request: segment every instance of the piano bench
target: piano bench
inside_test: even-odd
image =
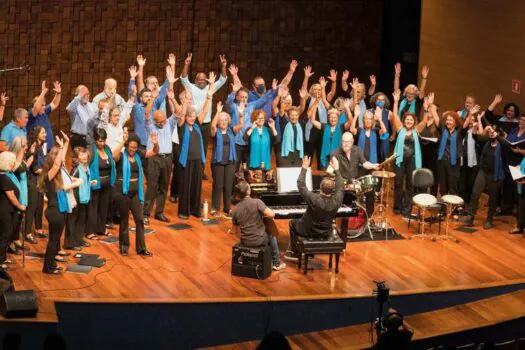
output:
[[[336,263],[335,272],[338,273],[339,269],[339,260],[340,254],[345,248],[345,243],[338,234],[333,234],[326,238],[312,238],[300,236],[297,236],[297,245],[299,258],[298,265],[298,269],[301,269],[302,265],[302,256],[304,253],[304,274],[307,274],[308,268],[308,258],[314,255],[325,254],[329,254],[329,269],[332,269],[332,258],[334,254]]]

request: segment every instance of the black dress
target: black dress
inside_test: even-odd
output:
[[[46,178],[45,181],[46,195],[48,199],[45,215],[48,222],[49,230],[49,240],[46,248],[43,272],[46,273],[53,273],[57,266],[55,259],[55,257],[58,253],[60,249],[60,239],[65,226],[65,214],[59,213],[58,202],[54,180],[50,180]]]
[[[17,187],[6,174],[0,174],[0,222],[3,228],[0,232],[0,263],[3,263],[6,259],[7,247],[15,229],[15,224],[14,215],[16,215],[16,207],[11,202],[7,196],[6,192],[13,191],[18,199],[19,192]]]

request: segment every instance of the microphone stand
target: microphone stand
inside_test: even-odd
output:
[[[28,65],[23,65],[23,66],[12,68],[10,68],[0,69],[0,74],[9,72],[18,71],[22,71],[26,70],[28,73],[30,70],[30,66]]]

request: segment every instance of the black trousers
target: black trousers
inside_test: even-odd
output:
[[[220,210],[221,193],[223,198],[223,208],[225,213],[229,213],[234,180],[235,180],[235,165],[233,162],[228,164],[212,164],[213,187],[212,188],[212,210]]]
[[[464,199],[465,203],[469,203],[471,199],[471,196],[474,184],[479,168],[478,166],[470,167],[463,165],[460,172],[460,196]]]
[[[196,159],[194,160],[187,160],[186,167],[182,167],[182,183],[183,185],[179,199],[179,203],[178,214],[188,216],[191,214],[195,216],[200,216],[201,198],[202,185],[203,167],[202,159]]]
[[[410,161],[404,160],[399,166],[394,163],[394,171],[396,176],[394,186],[394,210],[403,210],[406,214],[410,209],[412,196],[413,196],[412,174],[415,168],[415,160],[413,159]],[[405,185],[405,190],[403,187],[403,181]]]
[[[320,131],[314,127],[313,127],[310,133],[310,138],[308,142],[305,142],[305,153],[313,159],[315,154],[317,161],[317,169],[320,170],[322,169],[321,162],[321,157],[322,139],[322,135]]]
[[[11,231],[11,236],[9,242],[13,242],[20,239],[20,232],[22,220],[22,213],[16,210],[13,214],[12,218],[13,222],[13,227]]]
[[[182,184],[181,168],[179,160],[180,154],[180,145],[172,142],[173,158],[173,168],[170,189],[170,197],[179,197],[180,191]]]
[[[235,166],[236,171],[240,170],[240,165],[243,163],[249,163],[249,157],[250,149],[248,145],[243,146],[241,145],[235,144],[236,158],[236,168]]]
[[[438,162],[438,175],[439,189],[441,196],[448,194],[455,195],[459,195],[460,169],[459,162],[454,166],[451,165],[449,160],[442,160]]]
[[[35,226],[35,230],[42,230],[42,221],[44,204],[43,195],[37,188],[36,179],[33,181],[28,181],[28,204],[26,209],[24,230],[24,234],[27,235],[32,232],[33,221]]]
[[[0,221],[3,229],[0,232],[0,264],[4,262],[7,258],[7,248],[10,240],[12,236],[12,231],[14,230],[14,226],[13,217],[16,214],[13,212],[0,212]]]
[[[505,174],[505,178],[503,181],[502,186],[501,209],[504,211],[511,212],[514,208],[518,200],[517,189],[517,185],[510,174],[506,172]]]
[[[525,229],[525,185],[522,185],[522,189],[521,194],[518,194],[518,202],[517,221],[517,228],[521,229]]]
[[[105,234],[105,227],[108,209],[111,198],[111,185],[103,185],[100,189],[91,191],[91,197],[88,210],[88,221],[86,227],[86,233],[90,233]]]
[[[54,257],[58,254],[60,248],[60,242],[61,236],[65,226],[66,219],[66,215],[60,213],[57,206],[53,205],[47,207],[45,214],[49,227],[49,237],[46,249],[43,270],[45,272],[50,272],[57,268],[57,264]]]
[[[147,189],[144,206],[144,215],[149,216],[152,212],[154,203],[156,202],[155,214],[160,214],[164,212],[165,205],[169,184],[170,177],[172,166],[172,155],[164,156],[157,155],[148,159],[148,165],[146,174],[147,184]]]
[[[72,133],[70,138],[70,142],[71,148],[72,150],[77,147],[87,147],[87,145],[86,136],[73,133]]]
[[[78,204],[66,217],[65,237],[64,242],[64,247],[68,249],[76,247],[80,247],[84,241],[83,237],[84,237],[88,214],[89,204],[82,204],[78,203]]]
[[[421,146],[422,160],[422,167],[429,169],[433,174],[435,179],[434,185],[430,189],[430,193],[435,196],[437,196],[438,186],[439,182],[438,177],[438,163],[437,156],[438,148],[436,144],[429,143],[429,144]]]
[[[287,157],[282,157],[280,154],[280,149],[279,152],[276,158],[277,167],[301,167],[302,165],[302,160],[299,155],[299,152],[296,151],[292,153],[289,153]]]
[[[488,172],[484,169],[480,169],[477,174],[474,184],[470,202],[471,208],[471,215],[475,216],[478,208],[480,196],[486,188],[488,188],[489,202],[489,207],[488,211],[487,220],[492,220],[496,210],[497,205],[501,187],[502,181],[495,181],[493,178],[493,174]]]
[[[207,123],[204,123],[200,126],[203,139],[203,144],[204,148],[205,156],[207,156],[208,147],[211,137],[211,122]]]
[[[136,251],[141,252],[146,250],[144,231],[143,214],[143,206],[140,202],[138,192],[137,183],[131,183],[130,188],[127,195],[122,193],[122,184],[119,180],[115,189],[116,196],[115,196],[118,206],[120,214],[119,235],[119,247],[130,247],[129,230],[129,216],[130,210],[133,217],[136,228]]]

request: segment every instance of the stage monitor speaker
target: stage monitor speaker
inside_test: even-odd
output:
[[[9,291],[2,294],[0,298],[0,312],[4,317],[9,318],[34,317],[38,313],[37,299],[34,290],[26,290],[24,291]]]
[[[272,268],[271,263],[271,249],[269,246],[261,247],[247,247],[237,243],[232,249],[232,262],[231,271],[232,275],[263,280],[267,278],[271,275]]]
[[[10,291],[14,291],[14,285],[11,277],[8,273],[8,272],[4,270],[0,270],[0,294]]]

